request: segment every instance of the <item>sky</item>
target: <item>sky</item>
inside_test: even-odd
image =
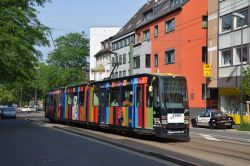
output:
[[[38,17],[42,23],[52,29],[52,37],[54,40],[60,36],[64,35],[71,32],[83,32],[89,37],[89,28],[97,26],[116,26],[121,27],[125,25],[126,23],[138,10],[147,0],[51,0],[51,3],[45,4],[45,7],[38,7]],[[46,60],[48,53],[54,49],[52,42],[51,43],[51,47],[41,47],[37,48],[43,53],[43,60]]]

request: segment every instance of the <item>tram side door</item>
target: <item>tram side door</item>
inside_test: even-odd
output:
[[[142,84],[140,85],[136,85],[135,88],[135,99],[134,103],[135,117],[135,127],[138,128],[142,128],[144,127],[143,123],[144,125],[144,120],[143,116],[144,118],[143,107],[143,98],[142,89],[143,85]]]

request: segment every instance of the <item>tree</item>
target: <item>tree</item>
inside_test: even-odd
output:
[[[51,81],[48,83],[48,87],[53,88],[53,87],[66,86],[70,84],[76,84],[84,82],[88,80],[88,74],[85,69],[89,67],[89,63],[87,59],[89,55],[89,41],[84,34],[76,33],[71,33],[64,36],[62,36],[55,40],[56,45],[56,49],[48,55],[48,67],[44,73],[47,73],[46,78]]]
[[[0,3],[0,64],[0,68],[1,82],[4,83],[24,80],[31,79],[33,75],[33,70],[42,54],[36,48],[36,46],[44,46],[49,45],[46,35],[48,35],[49,29],[45,26],[41,24],[37,17],[36,12],[35,6],[42,6],[49,0],[1,0]]]
[[[243,93],[244,96],[250,96],[250,66],[245,70],[243,72],[243,77],[241,81],[241,86]]]

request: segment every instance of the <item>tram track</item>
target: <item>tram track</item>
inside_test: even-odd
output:
[[[249,159],[250,153],[247,151],[243,151],[232,148],[226,148],[221,146],[209,144],[196,142],[195,143],[189,142],[191,143],[184,143],[186,144],[181,143],[175,144],[177,143],[168,143],[168,145],[175,146],[176,148],[181,147],[183,148],[195,150],[208,153],[220,155],[232,158],[240,159],[248,161],[250,161],[250,157]]]

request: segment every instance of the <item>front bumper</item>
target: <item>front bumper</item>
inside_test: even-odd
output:
[[[170,128],[172,129],[166,128],[157,128],[159,129],[155,129],[155,135],[160,138],[173,139],[185,138],[189,138],[189,128],[172,128],[174,129]]]

